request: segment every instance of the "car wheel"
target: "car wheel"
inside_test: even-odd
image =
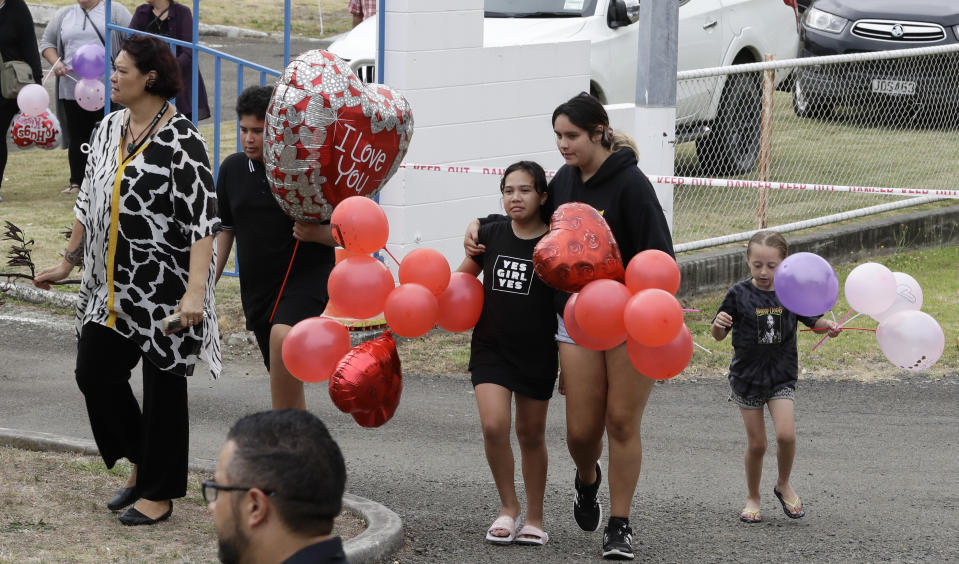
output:
[[[730,175],[747,173],[755,167],[759,151],[761,120],[761,83],[757,74],[739,74],[728,77],[724,88],[716,118],[710,126],[710,133],[696,140],[696,148],[700,166],[704,173]]]
[[[833,109],[833,104],[815,95],[809,93],[800,74],[793,82],[793,96],[792,103],[794,112],[797,117],[804,118],[828,118],[832,115]]]

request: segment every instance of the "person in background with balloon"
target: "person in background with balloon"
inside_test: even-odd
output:
[[[632,500],[640,472],[642,458],[641,419],[655,381],[638,373],[629,360],[625,343],[605,351],[594,351],[578,345],[568,335],[561,315],[569,294],[558,293],[556,312],[559,316],[557,335],[561,368],[560,391],[565,389],[568,449],[576,466],[573,516],[582,530],[596,531],[601,521],[602,511],[597,497],[602,477],[599,460],[602,453],[604,432],[608,435],[609,445],[608,477],[611,515],[604,530],[603,555],[608,558],[633,559],[632,530],[629,524]],[[585,202],[602,213],[619,246],[624,264],[645,249],[658,249],[672,255],[672,240],[663,210],[648,179],[638,166],[636,145],[628,135],[612,131],[607,113],[600,102],[584,92],[557,107],[552,117],[557,146],[565,161],[550,183],[546,211],[551,214],[555,208],[568,202]],[[480,221],[476,220],[469,226],[464,245],[470,256],[483,250],[476,237]]]
[[[175,112],[168,100],[180,87],[175,59],[165,42],[145,36],[131,36],[123,44],[111,76],[112,97],[127,108],[108,115],[94,132],[89,164],[75,207],[77,218],[62,262],[38,273],[34,282],[40,288],[67,277],[75,266],[84,266],[77,307],[78,348],[75,377],[85,400],[94,438],[108,469],[125,456],[135,467],[126,484],[107,504],[112,511],[134,504],[118,518],[124,525],[152,525],[171,516],[174,498],[185,496],[188,468],[189,425],[186,377],[192,375],[198,356],[203,356],[214,379],[220,374],[221,362],[215,301],[213,236],[220,224],[206,144],[193,124]],[[143,401],[142,410],[129,383],[132,369],[142,361]],[[162,322],[174,315],[179,326],[171,330]]]
[[[57,77],[55,89],[57,94],[57,115],[63,128],[62,143],[68,149],[69,171],[69,184],[62,194],[77,194],[84,177],[88,156],[81,148],[89,139],[98,122],[104,117],[102,96],[99,105],[87,103],[81,104],[77,97],[78,82],[86,80],[100,81],[106,89],[106,78],[103,69],[84,69],[86,76],[80,76],[75,56],[80,49],[88,45],[105,45],[104,37],[106,17],[105,6],[103,0],[77,0],[77,4],[61,7],[48,22],[40,42],[41,53],[52,67],[53,74]],[[129,26],[132,16],[128,9],[118,2],[112,2],[112,23],[122,26]],[[113,47],[112,60],[119,51],[124,37],[118,32],[112,32],[111,43]]]
[[[172,0],[147,0],[147,2],[137,7],[132,17],[129,28],[188,42],[192,42],[192,28],[193,16],[189,8]],[[192,121],[192,49],[182,46],[176,46],[176,56],[183,86],[176,96],[176,108],[182,114]],[[210,117],[210,113],[205,86],[202,76],[198,73],[198,112],[196,122]]]
[[[322,315],[328,302],[327,281],[335,261],[333,248],[336,244],[332,236],[329,223],[294,222],[279,206],[268,182],[263,157],[264,120],[271,100],[272,88],[265,86],[252,86],[245,89],[238,98],[236,108],[239,121],[242,151],[226,158],[220,166],[216,187],[223,230],[217,236],[217,281],[225,267],[235,239],[237,246],[237,261],[240,272],[241,297],[247,329],[253,331],[269,374],[273,409],[306,408],[303,382],[292,376],[282,360],[282,345],[287,334],[298,321]]]
[[[478,241],[486,247],[484,253],[467,257],[457,271],[476,275],[482,272],[485,287],[482,313],[473,331],[469,367],[482,425],[486,456],[501,499],[500,514],[486,532],[486,540],[498,544],[546,544],[548,536],[543,529],[543,501],[547,471],[547,453],[545,435],[547,411],[557,375],[556,317],[554,313],[554,291],[535,276],[532,257],[535,244],[547,233],[549,216],[543,208],[547,198],[547,181],[542,167],[535,162],[521,161],[508,166],[500,183],[503,207],[511,221],[489,222],[479,230]],[[511,405],[514,392],[516,400],[516,434],[520,445],[527,506],[524,527],[517,533],[516,524],[522,509],[514,487],[514,460],[510,443]]]
[[[825,330],[831,338],[839,335],[841,328],[834,322],[821,317],[800,316],[783,307],[774,289],[776,270],[788,254],[787,242],[779,232],[762,231],[755,234],[747,245],[746,258],[752,277],[733,286],[726,295],[711,325],[711,333],[716,340],[723,340],[732,328],[734,353],[728,377],[730,386],[729,400],[740,407],[747,435],[745,462],[747,489],[746,505],[740,514],[740,521],[748,523],[760,523],[760,482],[763,458],[766,450],[766,436],[763,407],[768,407],[774,426],[777,442],[778,477],[774,492],[787,516],[796,520],[806,515],[802,503],[789,482],[796,449],[794,411],[795,391],[798,375],[798,359],[796,334],[797,320],[819,331]]]
[[[0,55],[4,62],[19,61],[26,62],[31,68],[35,82],[40,85],[42,78],[39,53],[35,36],[33,18],[24,0],[0,0]],[[5,136],[11,122],[19,110],[16,98],[0,98],[0,132]],[[1,189],[8,155],[7,144],[5,139],[0,145],[0,187]]]

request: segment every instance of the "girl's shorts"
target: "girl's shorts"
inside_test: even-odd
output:
[[[564,321],[563,316],[557,315],[557,332],[555,336],[555,340],[560,343],[576,344],[574,340],[570,337],[566,330]]]
[[[728,401],[732,402],[741,408],[746,409],[763,409],[767,402],[771,400],[786,399],[791,401],[795,401],[795,390],[789,387],[783,387],[771,393],[770,395],[751,398],[744,398],[731,389],[729,394]]]

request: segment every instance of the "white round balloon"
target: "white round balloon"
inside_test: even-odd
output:
[[[891,270],[881,264],[869,262],[858,266],[852,270],[845,280],[844,291],[847,302],[852,309],[863,314],[871,315],[883,312],[893,304],[896,298],[896,280]]]
[[[893,274],[897,285],[896,290],[896,297],[892,305],[885,310],[879,313],[870,316],[880,323],[896,313],[903,311],[920,311],[923,303],[923,295],[922,290],[918,282],[911,275],[901,272],[894,272]]]
[[[942,355],[945,342],[943,330],[936,320],[924,312],[910,310],[894,314],[879,324],[876,335],[880,350],[891,363],[904,370],[923,370],[932,367]]]

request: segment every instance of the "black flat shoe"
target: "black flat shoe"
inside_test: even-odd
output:
[[[147,525],[152,525],[167,519],[171,516],[173,508],[172,500],[170,500],[170,507],[166,512],[156,519],[151,519],[137,510],[132,506],[119,516],[119,521],[123,524],[128,526]]]
[[[131,505],[141,497],[135,486],[131,487],[121,488],[117,490],[113,498],[108,501],[107,506],[111,511],[117,511]]]

